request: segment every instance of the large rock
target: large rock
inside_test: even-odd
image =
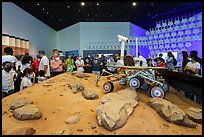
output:
[[[133,112],[135,107],[138,103],[135,99],[128,98],[121,94],[114,93],[110,93],[106,95],[102,98],[102,99],[99,106],[96,109],[97,120],[100,127],[101,126],[102,126],[108,130],[113,131],[111,130],[115,130],[123,126],[127,121],[129,117],[132,113]]]
[[[38,119],[40,118],[42,114],[39,110],[35,105],[28,104],[28,105],[18,108],[14,110],[13,115],[16,119],[21,120],[27,120]]]
[[[122,95],[126,98],[133,99],[137,101],[139,101],[136,91],[131,89],[125,89],[121,90],[117,93]]]
[[[37,132],[36,131],[34,128],[30,127],[18,127],[13,129],[12,127],[11,131],[10,131],[5,134],[10,135],[33,135]]]
[[[186,117],[186,115],[184,111],[180,109],[177,105],[173,104],[170,102],[164,99],[158,98],[152,98],[150,99],[148,104],[154,109],[155,109],[158,114],[166,120],[172,123],[174,123],[178,125],[183,125],[183,126],[195,128],[197,124],[192,121]]]
[[[84,87],[82,83],[80,82],[74,82],[76,83],[68,84],[68,87],[73,90],[71,90],[72,92],[72,93],[76,94],[77,92],[85,90],[84,89]]]
[[[24,98],[19,98],[17,99],[16,99],[11,103],[10,108],[11,110],[15,110],[15,109],[19,108],[28,104],[32,104],[34,102],[32,100]]]
[[[197,123],[202,123],[202,109],[190,108],[189,108],[185,110],[185,112],[188,117],[188,118]]]
[[[99,98],[98,97],[98,93],[90,89],[86,89],[88,90],[83,90],[82,93],[82,95],[84,98],[90,100]]]
[[[77,116],[71,116],[67,118],[65,122],[65,123],[70,124],[74,124],[80,121],[80,118]]]

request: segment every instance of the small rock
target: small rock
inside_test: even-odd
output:
[[[30,127],[18,127],[14,129],[12,127],[10,132],[7,132],[7,135],[33,135],[37,132],[36,131],[34,128]]]
[[[92,110],[91,108],[91,112],[94,112],[93,108]]]
[[[169,125],[167,124],[163,124],[164,127],[169,128]]]
[[[28,105],[15,109],[13,115],[16,119],[21,120],[26,120],[39,119],[42,115],[42,114],[39,110],[35,105],[28,104]]]
[[[19,98],[17,99],[16,99],[11,103],[10,108],[11,110],[15,110],[16,109],[24,106],[28,104],[33,104],[33,101],[29,99],[23,98]]]
[[[186,116],[185,116],[183,121],[182,124],[184,126],[192,128],[196,128],[197,124],[191,120]]]
[[[96,130],[94,130],[94,133],[98,133],[98,131]]]
[[[43,84],[43,86],[52,86],[52,84]]]
[[[67,118],[65,122],[65,123],[70,124],[74,124],[80,121],[80,118],[77,116],[71,116]]]
[[[66,127],[59,128],[58,131],[53,132],[52,135],[71,135],[71,131],[69,127],[65,126]]]
[[[95,125],[91,125],[91,129],[95,129],[97,127]]]
[[[78,129],[76,130],[82,132],[84,130],[82,129]]]
[[[83,90],[82,92],[82,96],[86,99],[91,100],[99,98],[98,97],[98,93],[94,91],[93,91],[90,89],[86,90]]]
[[[63,96],[63,94],[58,95],[61,96]]]
[[[8,114],[7,110],[6,112],[5,110],[2,115]]]
[[[43,119],[46,120],[47,120],[47,118]]]
[[[202,109],[190,108],[189,108],[185,110],[185,112],[188,117],[188,118],[197,123],[202,123]]]

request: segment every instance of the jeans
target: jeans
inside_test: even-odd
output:
[[[7,92],[2,93],[4,94],[4,97],[8,96],[14,93],[14,89],[10,90]]]

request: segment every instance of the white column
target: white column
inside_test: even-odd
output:
[[[2,45],[7,46],[9,46],[9,35],[3,34],[2,37]]]
[[[9,39],[9,46],[15,47],[15,37],[14,36],[10,36]]]
[[[125,41],[121,41],[121,52],[120,59],[123,60],[124,56],[125,45]]]
[[[138,38],[136,36],[136,56],[138,59]]]
[[[21,48],[25,48],[25,40],[24,39],[20,39],[20,46]]]
[[[15,38],[15,43],[16,47],[20,48],[20,38]]]

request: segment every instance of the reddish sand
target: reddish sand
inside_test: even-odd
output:
[[[137,106],[125,125],[121,128],[117,130],[113,131],[109,131],[103,128],[104,127],[99,127],[97,123],[95,110],[104,94],[103,93],[102,85],[106,81],[106,77],[101,77],[98,87],[94,85],[95,75],[89,74],[88,80],[78,78],[74,76],[70,75],[70,73],[66,73],[59,76],[57,76],[41,83],[36,84],[31,87],[2,99],[2,126],[3,134],[15,127],[27,126],[31,126],[36,130],[36,134],[51,134],[54,132],[59,131],[62,127],[66,126],[71,129],[71,134],[75,135],[80,134],[146,134],[150,134],[158,135],[162,134],[167,135],[183,135],[181,134],[190,135],[202,135],[202,125],[200,124],[195,128],[190,128],[173,124],[166,121],[157,114],[151,107],[146,104],[150,98],[144,91],[137,91],[139,98],[139,105]],[[10,112],[9,107],[12,101],[16,98],[22,98],[24,97],[33,100],[33,104],[37,105],[42,112],[42,116],[39,120],[35,120],[21,121],[17,120],[12,116]],[[93,89],[99,93],[99,99],[95,100],[87,100],[82,97],[81,92],[74,94],[72,94],[66,84],[70,81],[79,81],[87,88]],[[167,93],[166,99],[179,106],[183,110],[190,107],[202,108],[202,106],[188,99],[176,92],[175,94],[171,93]],[[69,125],[64,122],[68,117],[73,115],[79,115],[80,120],[77,124]],[[112,92],[116,92],[124,88],[130,88],[127,86],[123,86],[116,82],[115,90]],[[52,86],[42,86],[49,81],[51,81]],[[91,129],[91,125],[95,125],[97,127],[95,129]],[[82,114],[74,114],[75,111],[80,111]],[[9,113],[3,115],[4,111],[6,111]],[[84,131],[76,131],[81,128]],[[170,127],[164,126],[166,123]],[[93,108],[94,112],[91,111]]]

